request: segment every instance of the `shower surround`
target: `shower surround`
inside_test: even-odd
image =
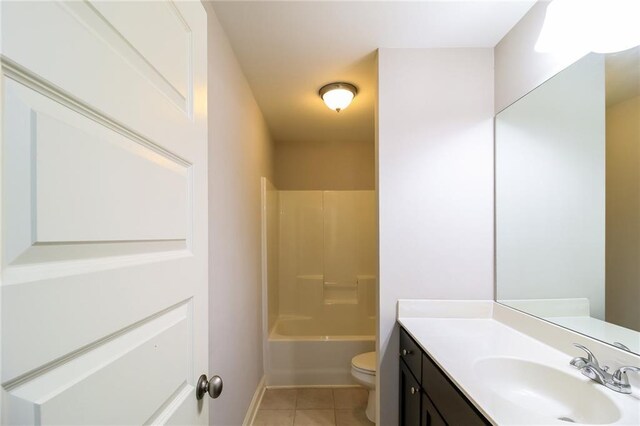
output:
[[[318,385],[344,385],[353,384],[350,372],[350,363],[352,356],[375,349],[375,321],[377,297],[377,244],[375,191],[277,191],[266,179],[263,183],[263,246],[264,250],[263,293],[265,302],[265,367],[268,386]]]

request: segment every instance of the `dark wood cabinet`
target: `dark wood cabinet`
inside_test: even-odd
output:
[[[437,410],[429,398],[426,393],[422,392],[421,409],[421,426],[446,426],[446,422],[442,418]]]
[[[435,363],[419,346],[404,329],[400,328],[400,407],[399,425],[404,426],[432,426],[463,425],[467,426],[484,425],[491,425],[488,421],[448,378],[445,374]]]
[[[416,378],[420,381],[421,375],[422,351],[418,344],[401,328],[400,339],[400,358],[404,361]]]
[[[401,361],[400,364],[400,424],[408,426],[420,426],[421,414],[421,389],[419,383],[410,371],[407,365]]]

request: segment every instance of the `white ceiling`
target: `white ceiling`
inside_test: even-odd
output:
[[[374,141],[375,51],[380,48],[493,47],[534,4],[535,0],[469,1],[441,1],[414,2],[394,1],[366,1],[344,2],[318,1],[214,1],[213,6],[242,67],[276,142]],[[334,81],[351,82],[359,88],[359,93],[349,108],[339,113],[329,110],[322,102],[317,93],[320,86]]]

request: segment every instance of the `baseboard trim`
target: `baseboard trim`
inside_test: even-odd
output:
[[[263,375],[261,379],[258,384],[253,396],[252,400],[246,414],[242,424],[244,426],[250,426],[253,424],[266,389],[266,375]]]
[[[269,385],[265,387],[268,389],[288,389],[309,388],[358,388],[363,387],[357,384],[345,385],[331,385],[323,384],[321,385]]]

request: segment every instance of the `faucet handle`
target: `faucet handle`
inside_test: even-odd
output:
[[[623,366],[614,372],[613,377],[614,381],[618,384],[629,386],[628,378],[626,373],[628,372],[626,371],[634,371],[640,373],[640,369],[639,367],[629,366]]]
[[[613,346],[614,346],[623,350],[630,352],[632,352],[630,348],[620,342],[613,342]]]
[[[584,367],[589,364],[599,367],[599,364],[597,359],[595,356],[589,349],[582,345],[574,342],[574,346],[581,349],[587,353],[588,358],[586,359],[583,357],[578,357],[574,358],[570,361],[570,365],[580,369]]]
[[[627,375],[627,371],[631,371],[640,372],[640,368],[631,366],[624,366],[615,371],[610,382],[605,384],[609,388],[621,393],[626,394],[631,394],[632,390]]]

